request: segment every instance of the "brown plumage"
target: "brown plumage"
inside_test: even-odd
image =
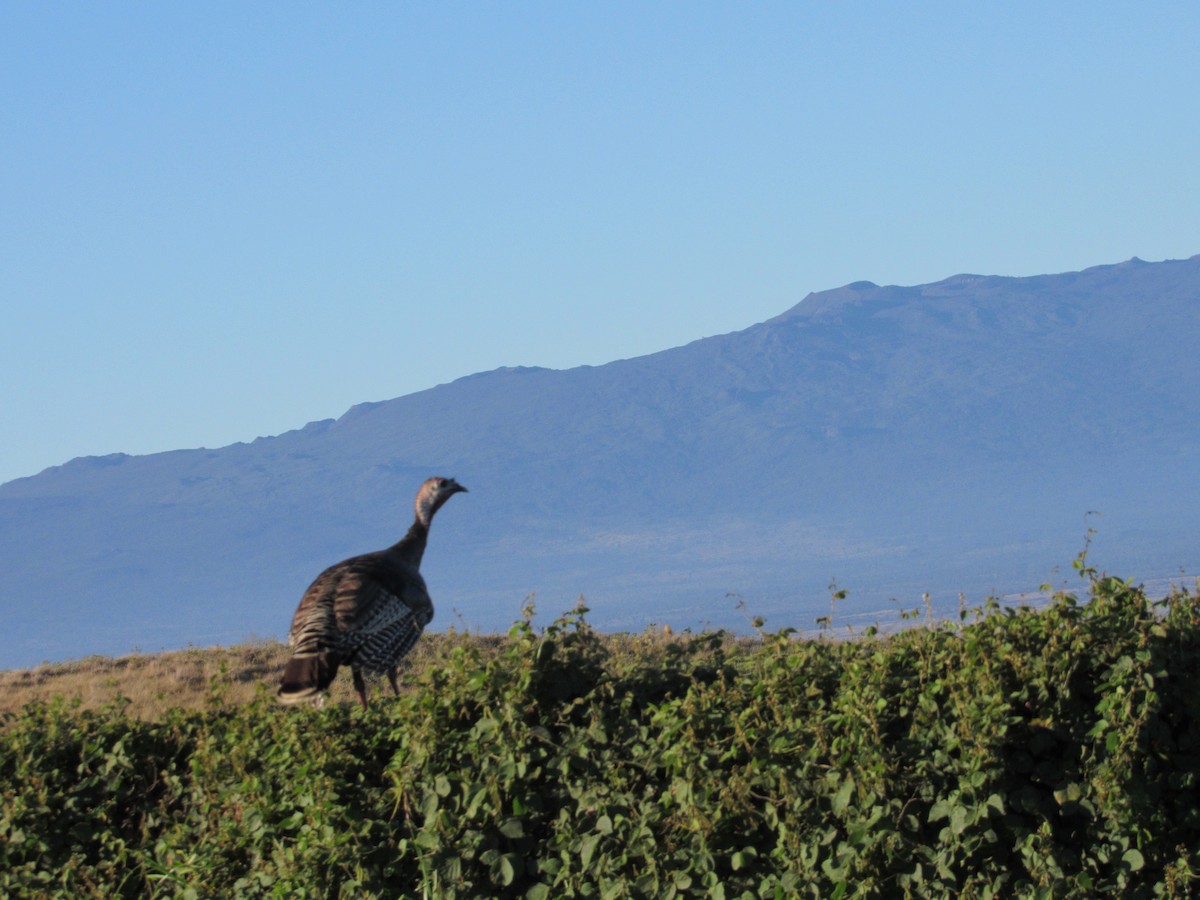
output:
[[[386,549],[350,558],[324,570],[305,592],[294,615],[287,640],[293,653],[285,668],[278,696],[282,703],[292,703],[319,698],[335,678],[339,666],[350,665],[355,689],[364,710],[368,706],[363,672],[385,672],[393,689],[397,694],[396,668],[433,617],[433,606],[419,569],[433,516],[452,494],[468,490],[451,478],[433,477],[426,480],[415,498],[415,521],[401,541]]]

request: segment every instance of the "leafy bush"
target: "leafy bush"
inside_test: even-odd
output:
[[[787,631],[738,642],[718,633],[652,641],[599,636],[579,609],[540,631],[522,620],[503,642],[460,641],[414,676],[415,689],[394,700],[380,696],[367,714],[347,705],[310,710],[278,708],[265,689],[248,705],[225,705],[218,692],[204,711],[175,710],[150,723],[129,717],[120,703],[89,713],[60,702],[28,704],[0,730],[0,894],[21,895],[660,897],[933,897],[1188,896],[1195,892],[1200,841],[1200,595],[1183,591],[1152,603],[1139,587],[1086,568],[1090,597],[1058,593],[1043,610],[987,608],[967,620],[845,642],[799,640]]]

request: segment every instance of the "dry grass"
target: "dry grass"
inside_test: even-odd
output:
[[[229,703],[244,703],[253,697],[259,686],[278,679],[287,657],[287,648],[278,642],[260,642],[230,647],[196,648],[157,654],[139,654],[116,658],[96,656],[61,663],[45,664],[32,669],[0,672],[0,713],[13,712],[33,700],[49,701],[59,696],[83,709],[95,709],[126,698],[129,714],[149,719],[171,707],[202,709],[218,689],[224,691]]]
[[[138,654],[116,658],[96,656],[66,662],[45,664],[31,669],[0,671],[0,714],[15,712],[31,701],[51,701],[59,697],[83,710],[94,710],[115,703],[125,703],[128,715],[152,721],[171,708],[198,710],[214,705],[231,706],[246,704],[262,690],[273,695],[279,684],[288,655],[287,646],[277,641],[261,640],[228,647],[192,648],[155,654]],[[426,634],[401,665],[400,690],[413,675],[445,657],[455,646],[470,643],[487,654],[498,651],[506,637],[494,635],[467,634],[452,630]],[[640,634],[614,634],[603,638],[615,654],[647,653],[673,640],[669,632],[650,629]],[[348,671],[338,673],[326,702],[357,705]],[[382,677],[368,680],[369,697],[390,695],[390,688]]]
[[[260,690],[273,694],[278,686],[289,653],[286,645],[276,641],[256,641],[228,647],[193,648],[154,654],[138,654],[116,658],[96,656],[60,663],[44,664],[31,669],[0,671],[0,715],[18,710],[31,701],[51,701],[58,696],[84,710],[94,710],[116,702],[127,702],[127,714],[150,721],[172,708],[200,710],[216,703],[223,706],[247,704]],[[499,645],[499,636],[470,636],[451,632],[425,635],[402,666],[400,681],[403,690],[406,675],[445,654],[454,644],[468,640]],[[332,687],[328,702],[357,703],[348,672],[339,674]],[[367,682],[371,698],[391,689],[381,677]]]

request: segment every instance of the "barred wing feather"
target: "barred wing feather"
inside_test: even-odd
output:
[[[352,594],[343,594],[340,589],[333,605],[341,634],[342,659],[369,671],[384,671],[395,666],[413,646],[431,617],[431,603],[419,577],[404,584],[399,595],[376,581],[359,582]]]

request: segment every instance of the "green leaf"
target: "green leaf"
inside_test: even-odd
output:
[[[853,779],[848,777],[842,784],[832,800],[832,810],[835,815],[842,816],[846,812],[853,794],[854,787],[854,783]]]
[[[580,860],[582,869],[586,872],[590,867],[593,856],[600,840],[600,835],[593,834],[586,837],[582,840],[580,847]]]
[[[500,876],[500,880],[503,885],[507,886],[511,884],[515,878],[515,868],[514,859],[520,859],[512,854],[506,854],[500,858],[498,867]]]
[[[1140,851],[1134,848],[1131,848],[1122,855],[1122,862],[1126,864],[1132,871],[1138,871],[1144,867],[1145,863],[1144,857]]]
[[[476,814],[479,808],[487,798],[487,788],[481,787],[472,796],[466,811],[467,818],[473,818]]]
[[[748,846],[739,851],[734,853],[731,858],[731,867],[734,871],[738,871],[743,868],[752,864],[752,862],[758,855],[757,850],[752,846]]]
[[[960,834],[967,828],[967,808],[960,806],[953,809],[950,815],[950,830],[955,836]]]
[[[502,823],[499,830],[506,837],[513,839],[524,837],[524,830],[522,820],[516,817],[510,817]]]
[[[1054,791],[1054,796],[1057,803],[1061,805],[1071,802],[1078,801],[1083,795],[1081,787],[1076,783],[1070,783],[1065,788],[1059,789]]]

